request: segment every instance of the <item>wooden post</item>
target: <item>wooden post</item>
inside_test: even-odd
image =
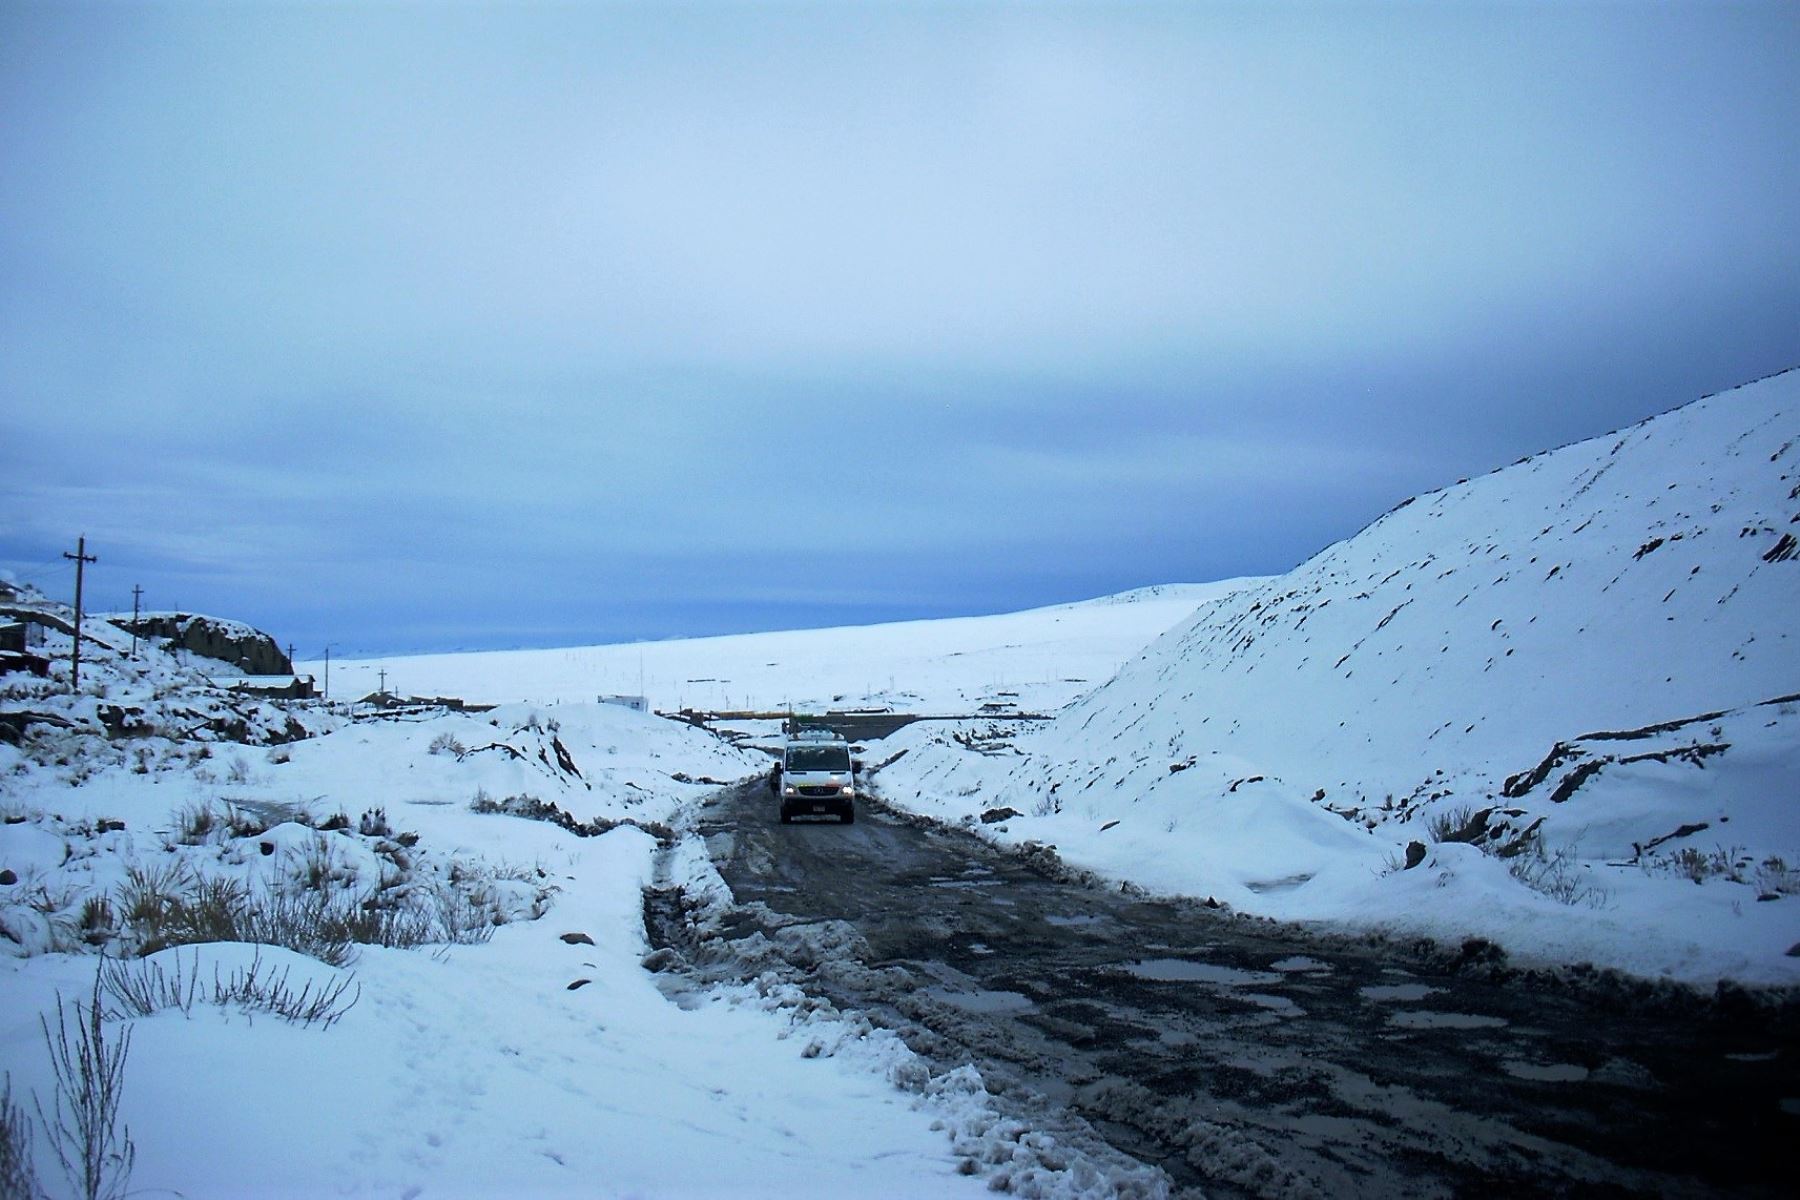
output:
[[[71,667],[71,691],[79,690],[79,671],[82,634],[84,566],[88,563],[97,562],[97,557],[85,554],[85,535],[80,535],[77,550],[74,554],[64,552],[62,557],[76,561],[75,617]]]

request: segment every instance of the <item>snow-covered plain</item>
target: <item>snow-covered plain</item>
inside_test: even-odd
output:
[[[657,711],[801,711],[874,707],[917,713],[973,713],[985,702],[1009,703],[1022,712],[1053,712],[1108,680],[1120,665],[1160,634],[1190,617],[1196,607],[1260,580],[1244,579],[1205,584],[1158,585],[1103,598],[1010,614],[586,647],[411,656],[332,662],[333,696],[362,696],[376,691],[383,670],[390,690],[408,695],[455,696],[478,702],[585,703],[602,694],[644,695]],[[301,663],[298,669],[323,676],[323,661]]]
[[[1410,501],[1289,573],[1222,596],[1125,666],[1116,678],[1042,726],[910,727],[888,741],[910,752],[877,777],[886,798],[955,821],[1009,807],[1019,815],[983,827],[1000,841],[1052,843],[1070,861],[1159,890],[1214,896],[1246,912],[1448,938],[1487,937],[1528,960],[1589,962],[1689,981],[1800,982],[1800,702],[1800,370],[1699,401],[1614,434],[1579,443]]]

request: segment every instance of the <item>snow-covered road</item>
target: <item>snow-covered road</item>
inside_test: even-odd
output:
[[[1637,1194],[1777,1194],[1795,1115],[1794,1011],[1760,1010],[1736,993],[1717,998],[1578,972],[1554,978],[1512,972],[1483,944],[1448,950],[1326,938],[1195,904],[1157,901],[1072,880],[1052,862],[1004,854],[973,837],[869,807],[856,825],[778,825],[767,791],[747,783],[722,792],[705,810],[699,830],[736,903],[697,932],[667,905],[652,904],[652,938],[681,949],[669,988],[734,982],[777,969],[812,993],[894,1029],[938,1071],[973,1062],[1005,1110],[1101,1162],[1115,1149],[1164,1170],[1174,1185],[1214,1196],[1554,1194],[1620,1187]]]

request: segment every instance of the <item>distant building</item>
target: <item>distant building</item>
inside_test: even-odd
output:
[[[646,697],[639,695],[603,694],[597,697],[599,703],[616,705],[628,708],[638,713],[649,713],[649,706]]]
[[[282,683],[258,682],[245,681],[232,684],[231,690],[243,693],[277,699],[313,699],[318,697],[313,676],[296,676],[291,681]]]

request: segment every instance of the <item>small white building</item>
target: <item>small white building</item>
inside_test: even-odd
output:
[[[598,697],[598,703],[619,705],[640,713],[649,713],[647,698],[641,695],[603,694]]]

